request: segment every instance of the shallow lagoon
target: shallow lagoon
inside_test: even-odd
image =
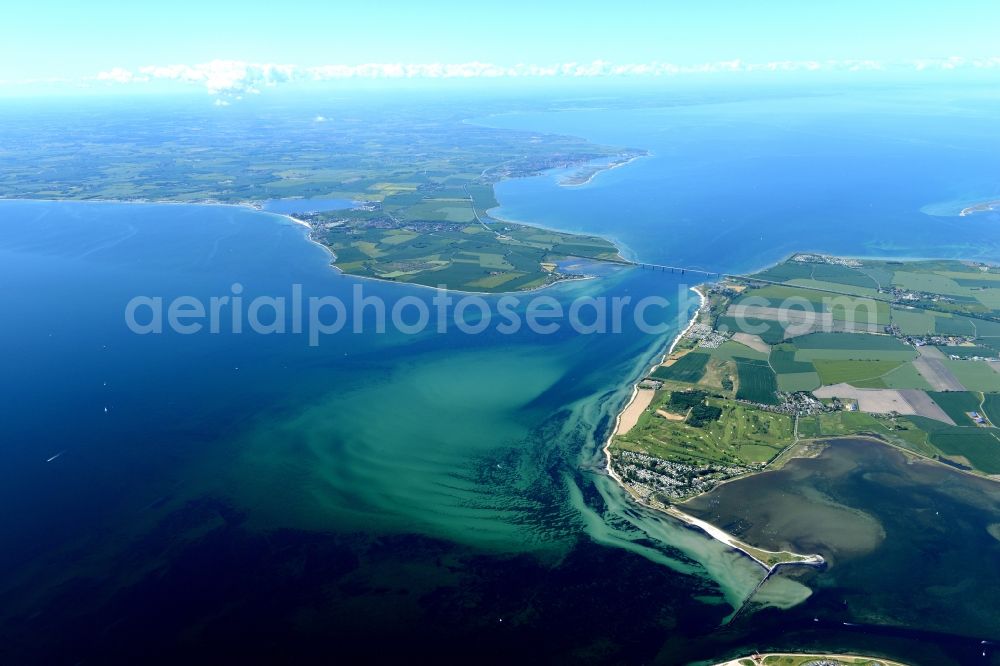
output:
[[[943,466],[915,460],[887,446],[868,440],[833,441],[818,457],[790,461],[783,469],[727,484],[684,505],[696,516],[715,523],[758,544],[820,553],[832,564],[826,573],[815,576],[816,598],[809,601],[821,618],[856,623],[882,623],[996,640],[999,613],[993,601],[1000,584],[996,563],[1000,557],[1000,543],[987,530],[1000,508],[1000,485]]]

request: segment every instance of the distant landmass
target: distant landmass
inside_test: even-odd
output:
[[[475,292],[522,291],[581,276],[561,273],[556,262],[567,257],[622,261],[616,246],[602,238],[545,230],[495,219],[487,211],[498,206],[492,186],[502,180],[537,175],[553,168],[573,171],[564,184],[579,185],[647,153],[643,150],[597,145],[575,137],[491,128],[463,122],[461,117],[432,107],[403,118],[381,109],[367,108],[359,116],[321,122],[296,122],[295,118],[270,118],[268,131],[235,120],[221,132],[179,131],[206,124],[204,117],[182,113],[144,117],[141,123],[102,124],[98,118],[83,118],[74,130],[88,138],[75,149],[71,167],[59,147],[67,140],[62,128],[50,135],[35,128],[30,141],[5,146],[5,168],[0,177],[0,197],[11,198],[247,204],[259,208],[263,200],[284,200],[282,210],[311,226],[313,238],[333,250],[336,267],[353,275]],[[315,209],[312,201],[355,201],[357,206],[332,211]]]

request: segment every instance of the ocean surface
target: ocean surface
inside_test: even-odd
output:
[[[329,663],[330,653],[356,659],[433,653],[442,661],[697,662],[765,648],[859,649],[925,663],[991,663],[1000,631],[991,603],[973,602],[949,612],[962,599],[995,599],[999,582],[986,570],[999,545],[988,528],[999,520],[992,490],[946,469],[909,468],[891,455],[864,450],[865,471],[848,464],[853,449],[833,446],[821,459],[793,467],[768,492],[803,493],[820,473],[824,521],[865,527],[810,544],[833,559],[830,569],[776,575],[754,596],[751,610],[729,620],[763,575],[758,566],[703,535],[634,504],[603,472],[601,446],[630,389],[695,308],[686,276],[608,268],[596,279],[560,284],[543,292],[563,304],[581,296],[663,296],[672,304],[656,314],[667,329],[653,336],[629,323],[617,334],[460,332],[352,334],[351,325],[311,347],[305,334],[212,333],[135,335],[125,324],[125,306],[133,297],[287,297],[295,284],[308,296],[335,296],[349,303],[356,286],[391,305],[404,298],[430,302],[433,291],[341,276],[301,226],[269,213],[219,206],[0,201],[0,289],[2,365],[0,496],[8,508],[0,551],[0,663],[166,663],[188,658]],[[560,187],[558,172],[499,185],[499,217],[614,237],[628,255],[645,261],[731,272],[753,270],[800,249],[873,256],[942,256],[1000,260],[999,214],[956,217],[967,203],[1000,197],[1000,96],[977,91],[901,91],[624,107],[484,116],[475,123],[572,135],[652,153],[580,187]],[[734,507],[754,496],[731,483]],[[947,490],[923,491],[927,479]]]
[[[652,155],[601,174],[585,187],[560,187],[551,175],[505,182],[498,187],[501,217],[614,236],[641,260],[730,272],[753,271],[799,251],[886,257],[950,257],[991,260],[1000,258],[999,212],[957,218],[964,206],[1000,197],[998,165],[1000,98],[993,90],[899,89],[889,91],[821,92],[805,97],[737,98],[706,105],[691,101],[664,107],[499,114],[476,120],[490,126],[581,135],[596,142],[648,150]]]

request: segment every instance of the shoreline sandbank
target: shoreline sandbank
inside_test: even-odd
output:
[[[603,447],[605,459],[605,471],[636,501],[643,505],[666,514],[692,528],[697,529],[757,562],[771,575],[778,567],[793,564],[822,566],[826,563],[823,557],[817,554],[805,555],[788,551],[773,551],[753,546],[715,526],[692,516],[675,507],[652,502],[637,495],[613,468],[610,448],[615,437],[628,432],[651,402],[656,391],[639,387],[640,378],[633,386],[630,399],[616,417],[615,424]],[[664,362],[673,352],[678,344],[691,330],[708,304],[708,297],[700,286],[689,287],[699,296],[699,306],[692,315],[687,325],[672,341],[666,350],[643,376],[647,375]]]

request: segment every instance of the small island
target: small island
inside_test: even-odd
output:
[[[684,502],[731,480],[779,467],[792,458],[816,455],[827,439],[846,437],[875,439],[913,456],[971,474],[1000,479],[1000,291],[1000,268],[979,263],[956,261],[878,261],[800,254],[754,275],[726,276],[719,282],[697,287],[702,303],[690,325],[638,385],[607,446],[609,472],[638,500],[697,526],[698,522],[682,511]],[[754,555],[748,546],[710,526],[698,525],[707,533],[743,551],[766,566],[797,559]]]

